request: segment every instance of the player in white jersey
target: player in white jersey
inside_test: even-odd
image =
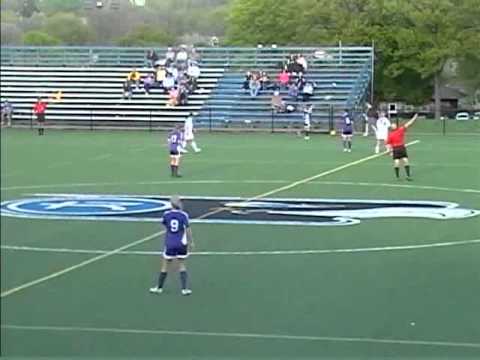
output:
[[[310,137],[309,136],[311,128],[311,120],[313,109],[313,104],[309,104],[304,107],[303,113],[304,125],[304,139],[309,141]]]
[[[193,117],[193,113],[190,113],[186,120],[185,119],[184,130],[184,142],[182,145],[184,152],[187,152],[186,148],[188,143],[189,144],[190,144],[194,151],[195,152],[200,152],[201,150],[197,145],[194,139],[194,132]]]
[[[374,128],[376,135],[377,143],[376,141],[375,153],[379,153],[380,152],[380,148],[382,144],[386,149],[386,147],[385,143],[388,136],[388,132],[391,125],[390,121],[385,115],[385,114],[386,113],[380,112],[378,118],[376,122],[376,126]]]

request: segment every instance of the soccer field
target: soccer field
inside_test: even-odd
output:
[[[339,226],[303,224],[289,225],[266,219],[259,213],[260,220],[241,224],[234,215],[224,221],[198,222],[191,225],[197,245],[188,261],[193,296],[180,296],[178,274],[169,274],[163,295],[150,295],[147,289],[156,283],[163,239],[159,222],[59,219],[1,216],[1,316],[2,356],[84,357],[218,358],[328,358],[383,359],[388,358],[435,359],[480,358],[480,216],[451,219],[433,219],[421,217],[375,216],[357,219],[357,224]],[[45,137],[28,130],[2,130],[1,201],[72,194],[188,196],[199,197],[364,200],[455,202],[462,209],[480,210],[480,151],[478,126],[440,135],[440,122],[431,127],[420,124],[407,137],[414,181],[395,180],[389,156],[373,156],[374,139],[355,136],[353,153],[342,153],[339,138],[315,134],[309,142],[293,134],[248,134],[198,133],[197,138],[203,152],[184,155],[180,179],[171,179],[164,132],[47,131]],[[206,212],[186,207],[207,221]]]

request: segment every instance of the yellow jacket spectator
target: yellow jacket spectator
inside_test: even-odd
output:
[[[141,76],[140,72],[139,72],[135,69],[133,69],[127,76],[127,80],[131,83],[135,83],[137,88],[139,88]]]

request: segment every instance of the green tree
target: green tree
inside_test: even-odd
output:
[[[298,15],[300,13],[295,0],[235,0],[232,5],[229,18],[227,22],[229,25],[227,29],[227,42],[233,45],[279,44],[284,45],[291,43],[296,35],[296,30],[301,21]]]
[[[20,0],[18,5],[19,7],[19,12],[22,17],[26,18],[30,18],[34,13],[39,11],[37,1],[35,0]]]
[[[59,39],[66,45],[81,45],[89,43],[94,37],[94,33],[88,25],[86,19],[83,19],[73,13],[57,13],[47,19],[43,30],[50,35]]]
[[[171,34],[154,26],[148,25],[141,25],[136,28],[125,36],[120,38],[116,41],[117,45],[122,46],[134,46],[167,45],[175,43],[175,37]]]
[[[38,31],[30,31],[25,33],[22,37],[22,42],[24,45],[37,46],[53,46],[61,44],[61,40],[50,35],[44,32]]]

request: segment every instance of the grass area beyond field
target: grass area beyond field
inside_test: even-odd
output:
[[[441,359],[480,358],[480,216],[445,220],[391,217],[364,219],[352,226],[296,226],[261,224],[192,224],[197,247],[188,262],[193,292],[192,297],[180,297],[178,275],[170,273],[164,294],[157,296],[147,293],[157,277],[160,256],[151,254],[162,248],[162,236],[143,241],[123,253],[113,254],[4,296],[9,291],[153,235],[162,229],[156,222],[134,222],[36,219],[1,216],[1,323],[1,355],[8,357],[83,357],[243,359],[349,358],[362,359]],[[202,153],[184,155],[180,179],[171,179],[164,133],[153,132],[49,131],[42,137],[29,130],[1,130],[1,201],[51,194],[177,195],[250,198],[270,192],[272,198],[285,198],[438,201],[457,203],[462,208],[480,210],[480,148],[477,128],[447,132],[446,137],[422,124],[408,135],[410,141],[421,141],[409,148],[414,181],[395,180],[389,156],[372,157],[375,139],[355,136],[353,153],[342,153],[340,138],[314,134],[309,142],[293,134],[259,134],[197,133]],[[300,181],[321,174],[310,181]]]

